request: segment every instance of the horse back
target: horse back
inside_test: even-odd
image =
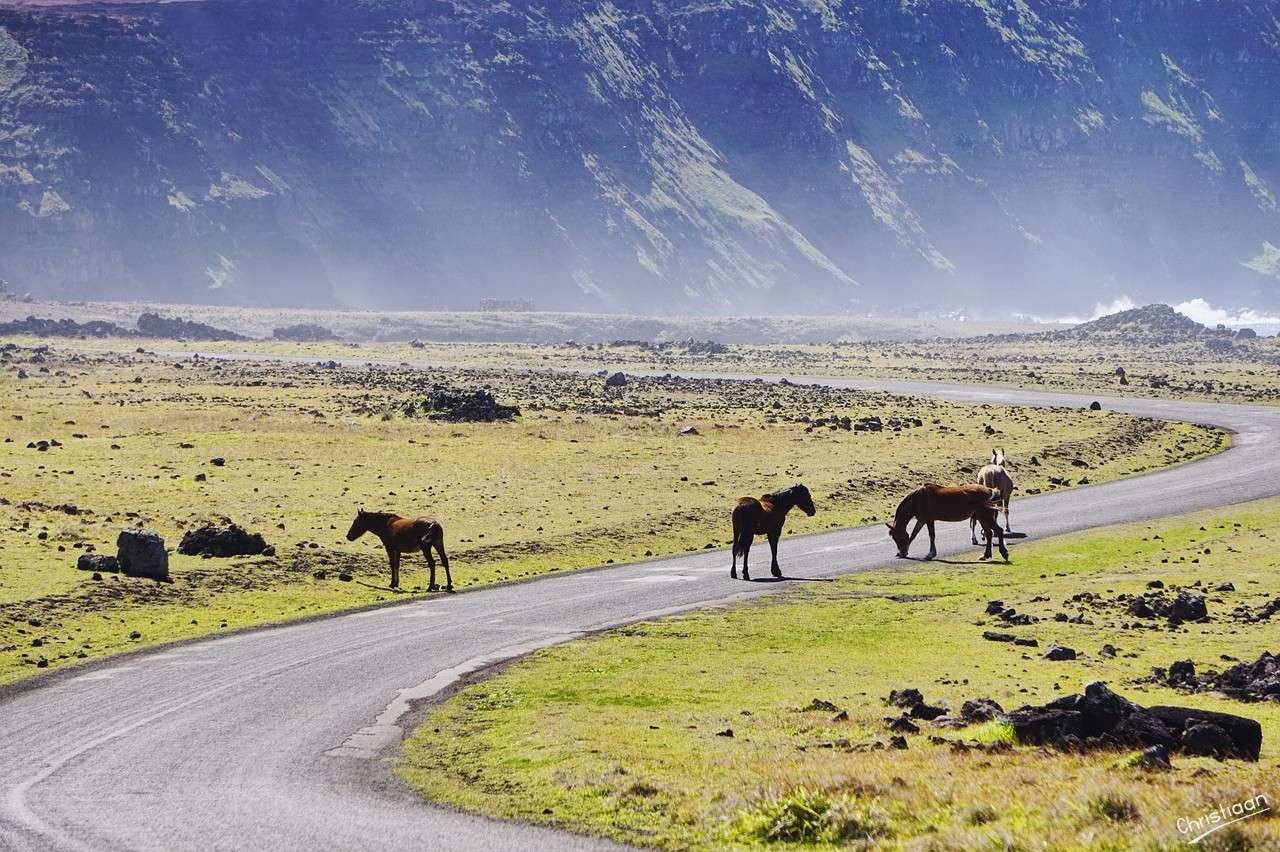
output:
[[[969,519],[973,514],[989,508],[992,501],[999,498],[998,489],[977,483],[957,486],[926,485],[921,491],[922,502],[921,511],[936,520],[951,521],[960,521]]]

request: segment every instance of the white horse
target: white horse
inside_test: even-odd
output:
[[[999,492],[998,504],[1004,511],[1004,529],[1007,534],[1011,532],[1009,513],[1010,499],[1014,484],[1012,479],[1005,469],[1005,454],[1002,448],[994,448],[992,452],[990,462],[981,468],[977,475],[976,482]],[[971,519],[971,536],[973,544],[980,544],[976,536],[977,519]]]

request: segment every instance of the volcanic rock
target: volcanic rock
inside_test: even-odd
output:
[[[157,533],[150,530],[129,528],[121,531],[117,540],[117,557],[120,571],[127,576],[147,578],[164,581],[169,579],[168,555],[162,537]]]
[[[262,555],[268,546],[262,535],[257,533],[250,533],[233,523],[223,526],[208,524],[189,530],[183,536],[177,549],[180,554],[219,557]]]

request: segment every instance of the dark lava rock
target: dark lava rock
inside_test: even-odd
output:
[[[1258,760],[1261,751],[1262,737],[1261,725],[1255,720],[1231,714],[1185,707],[1155,706],[1147,708],[1145,712],[1157,718],[1171,731],[1184,732],[1197,723],[1209,723],[1223,730],[1231,740],[1232,745],[1227,755],[1253,761]]]
[[[986,722],[1003,715],[1004,711],[1000,704],[992,699],[986,698],[977,698],[963,702],[961,709],[961,718],[966,722],[973,724]]]
[[[897,733],[909,733],[914,734],[919,732],[919,727],[908,718],[904,716],[891,719],[887,724],[890,730]]]
[[[889,704],[906,709],[908,709],[924,702],[922,694],[918,689],[912,688],[899,689],[891,690],[889,697]]]
[[[152,312],[145,312],[138,317],[137,326],[143,336],[158,338],[177,338],[204,341],[230,341],[247,339],[243,335],[206,324],[178,318],[166,318]]]
[[[233,523],[226,526],[218,526],[209,524],[187,531],[183,536],[177,548],[178,552],[185,555],[205,555],[216,557],[249,556],[263,554],[268,546],[261,534],[248,532]]]
[[[1014,639],[1014,644],[1018,646],[1031,647],[1038,647],[1039,644],[1037,639],[1026,637],[1018,637]]]
[[[897,735],[890,738],[889,743],[889,748],[897,750],[905,750],[909,748],[905,737]]]
[[[1280,701],[1280,657],[1264,651],[1256,661],[1238,663],[1220,673],[1211,671],[1197,675],[1188,660],[1172,663],[1167,672],[1156,668],[1155,681],[1195,692],[1213,691],[1220,692],[1234,699],[1248,702],[1265,700]]]
[[[511,420],[520,414],[519,407],[500,404],[486,387],[471,391],[449,388],[436,388],[419,405],[429,419],[448,422],[491,422]]]
[[[717,732],[715,735],[719,737],[732,738],[734,737],[734,733],[731,728],[727,728]]]
[[[912,706],[909,711],[910,717],[927,720],[932,720],[937,718],[946,714],[946,708],[938,706],[929,705],[922,702]]]
[[[984,639],[996,642],[1000,642],[1011,643],[1015,641],[1017,637],[1012,634],[996,632],[997,631],[984,631],[982,635]]]
[[[317,342],[338,340],[339,336],[331,330],[321,325],[305,323],[299,323],[273,329],[272,338],[276,340],[295,342]]]
[[[1146,619],[1152,619],[1156,617],[1156,613],[1144,598],[1135,598],[1128,603],[1127,612],[1136,617]]]
[[[116,573],[120,570],[118,559],[114,556],[100,554],[84,553],[77,560],[77,569],[82,570],[99,572]]]
[[[1171,622],[1177,622],[1198,621],[1208,616],[1205,600],[1202,596],[1184,592],[1180,592],[1171,604],[1167,616]]]
[[[24,320],[0,323],[0,336],[19,335],[28,335],[40,337],[126,337],[138,336],[136,332],[121,327],[113,323],[104,321],[92,321],[81,323],[67,319],[55,320],[29,316]]]
[[[1005,607],[1003,601],[999,600],[990,600],[986,606],[985,613],[989,615],[997,615],[1004,611]]]
[[[827,700],[818,698],[813,698],[808,706],[801,708],[806,711],[813,711],[836,712],[839,710],[837,705]]]
[[[627,383],[627,376],[622,372],[615,372],[607,377],[605,383],[605,387],[610,388],[615,388],[624,387]]]
[[[1051,643],[1044,654],[1042,655],[1044,659],[1052,661],[1060,661],[1073,660],[1077,658],[1077,652],[1069,647],[1057,645],[1056,643]]]
[[[1223,759],[1233,754],[1234,746],[1232,739],[1223,728],[1210,722],[1191,720],[1181,735],[1181,749],[1188,755],[1207,756]]]
[[[1167,677],[1167,683],[1171,686],[1194,686],[1196,682],[1196,675],[1194,663],[1190,660],[1183,660],[1172,663],[1169,667]]]
[[[1041,706],[1026,706],[1006,714],[1019,742],[1081,751],[1099,748],[1147,748],[1160,745],[1167,750],[1198,754],[1206,753],[1257,760],[1261,747],[1261,727],[1256,721],[1233,715],[1187,708],[1163,707],[1143,708],[1112,692],[1103,683],[1094,681],[1088,684],[1084,694],[1067,696]],[[1224,732],[1228,746],[1214,730],[1196,730],[1190,741],[1186,740],[1186,732],[1206,723]]]
[[[127,576],[141,577],[165,581],[169,579],[168,555],[162,537],[153,531],[149,530],[129,528],[121,531],[117,540],[117,557],[120,571]]]

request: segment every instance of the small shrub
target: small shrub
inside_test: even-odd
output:
[[[967,824],[975,826],[980,826],[996,821],[999,817],[995,809],[987,805],[979,805],[969,809],[966,813],[964,819]]]
[[[1206,852],[1250,852],[1256,848],[1254,841],[1243,829],[1237,826],[1230,826],[1206,837],[1200,842],[1199,847]]]
[[[1129,798],[1114,792],[1098,793],[1090,799],[1088,805],[1088,811],[1096,817],[1112,822],[1128,822],[1136,820],[1139,816],[1137,808]]]
[[[805,843],[810,844],[844,842],[875,837],[885,832],[884,826],[867,807],[846,796],[833,797],[822,791],[797,788],[783,797],[770,797],[756,809],[741,815],[740,826],[748,836],[770,843]]]

